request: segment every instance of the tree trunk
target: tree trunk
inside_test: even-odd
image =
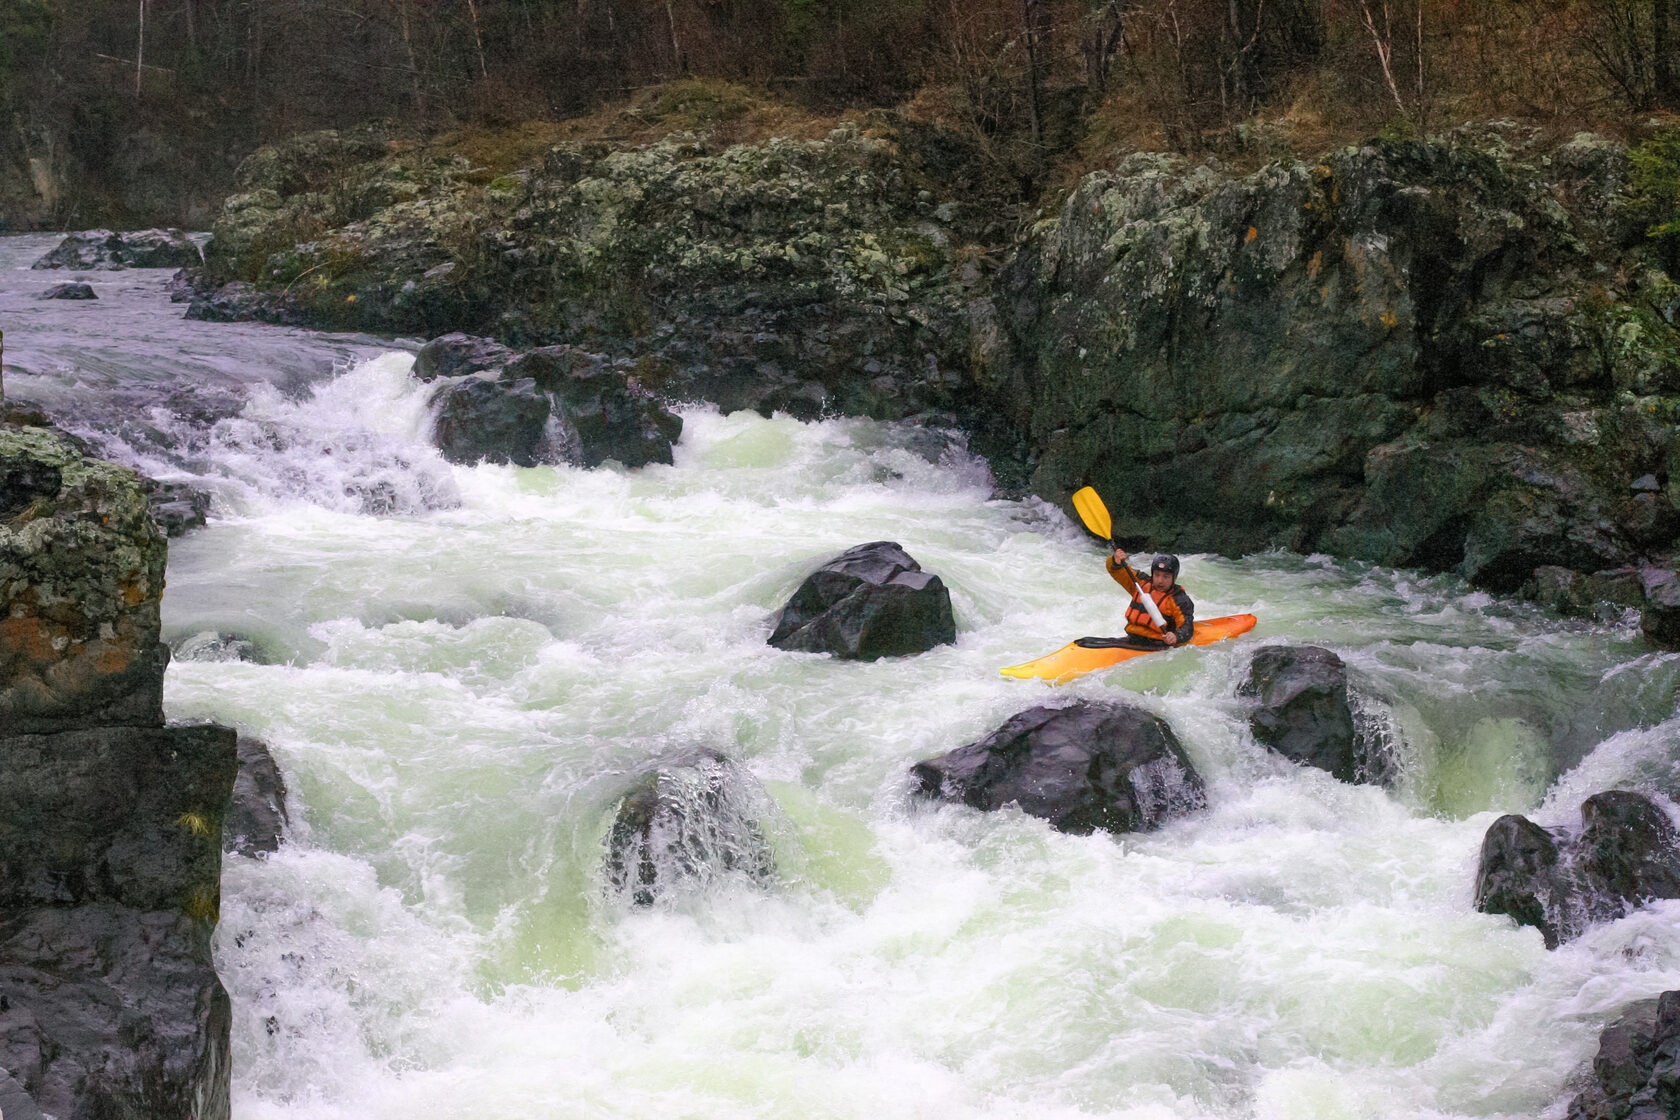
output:
[[[1670,104],[1675,100],[1675,76],[1673,72],[1671,57],[1671,0],[1653,0],[1652,15],[1652,54],[1654,89],[1659,102]]]

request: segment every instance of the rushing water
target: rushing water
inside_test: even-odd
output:
[[[674,466],[636,470],[448,466],[427,445],[428,412],[407,351],[366,338],[181,321],[158,272],[94,274],[97,304],[33,301],[60,274],[22,271],[52,238],[0,239],[0,310],[7,394],[50,403],[114,455],[215,492],[213,524],[172,544],[164,620],[172,642],[217,632],[250,638],[264,663],[177,658],[166,681],[170,716],[226,722],[269,742],[291,787],[291,839],[272,859],[228,858],[216,959],[234,1004],[234,1115],[242,1120],[1029,1117],[1220,1118],[1557,1117],[1606,1020],[1623,1002],[1680,986],[1680,903],[1658,904],[1547,953],[1537,932],[1471,910],[1475,854],[1488,823],[1507,810],[1563,823],[1586,794],[1615,785],[1680,795],[1679,656],[1652,652],[1629,624],[1566,623],[1441,578],[1282,554],[1185,558],[1183,578],[1204,616],[1252,610],[1261,625],[1237,642],[1146,658],[1058,689],[995,672],[1084,633],[1116,631],[1123,605],[1092,543],[1052,506],[993,498],[984,464],[927,432],[855,421],[804,423],[688,407]],[[929,807],[907,796],[908,765],[982,736],[1024,707],[1078,697],[1138,702],[1167,718],[1209,783],[1210,809],[1151,835],[1064,837],[1017,813]],[[768,889],[727,876],[647,910],[607,890],[602,845],[618,796],[654,760],[696,744],[723,749],[763,784],[778,876]],[[959,642],[918,657],[859,665],[766,646],[773,613],[814,565],[841,548],[894,539],[952,588]],[[1388,740],[1401,768],[1396,790],[1352,786],[1278,760],[1252,741],[1234,687],[1265,642],[1323,643],[1347,659],[1369,724]]]

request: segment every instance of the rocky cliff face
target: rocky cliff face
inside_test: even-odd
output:
[[[1080,183],[1056,218],[1035,228],[1005,271],[978,375],[1029,438],[1036,491],[1058,498],[1089,482],[1104,495],[1122,532],[1159,545],[1236,554],[1277,546],[1392,564],[1461,571],[1480,586],[1518,590],[1542,564],[1595,573],[1671,547],[1680,528],[1671,473],[1679,370],[1672,361],[1672,284],[1638,257],[1642,231],[1622,201],[1628,161],[1621,147],[1584,136],[1551,150],[1525,149],[1497,130],[1342,150],[1315,164],[1283,162],[1242,178],[1165,156],[1137,155]]]
[[[160,694],[168,650],[158,641],[165,547],[137,475],[89,458],[45,429],[0,426],[0,1066],[44,1113],[56,1116],[165,1116],[212,1120],[228,1116],[228,999],[212,967],[210,941],[219,902],[221,827],[237,767],[234,731],[216,726],[165,727]]]

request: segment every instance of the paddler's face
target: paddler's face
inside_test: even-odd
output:
[[[1173,576],[1165,570],[1156,570],[1151,573],[1151,585],[1154,590],[1164,592],[1170,590],[1174,582]]]

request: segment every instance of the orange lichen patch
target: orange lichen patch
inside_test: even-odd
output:
[[[1398,317],[1392,309],[1385,308],[1379,317],[1381,322],[1385,328],[1392,329],[1396,327],[1399,321]]]
[[[25,656],[37,662],[48,662],[58,660],[60,655],[53,645],[53,638],[64,635],[63,628],[50,625],[35,617],[21,617],[0,620],[0,646],[16,650]]]
[[[1250,242],[1256,239],[1259,235],[1256,227],[1250,226],[1247,231],[1247,234],[1245,240]]]
[[[1308,263],[1307,267],[1309,278],[1316,279],[1323,268],[1323,258],[1322,249],[1314,252]]]
[[[100,673],[113,674],[126,671],[131,666],[133,652],[132,647],[122,643],[100,641],[91,644],[89,650],[93,655],[93,667]]]
[[[125,605],[132,607],[138,605],[147,598],[146,590],[141,583],[135,582],[123,584],[120,589]]]

